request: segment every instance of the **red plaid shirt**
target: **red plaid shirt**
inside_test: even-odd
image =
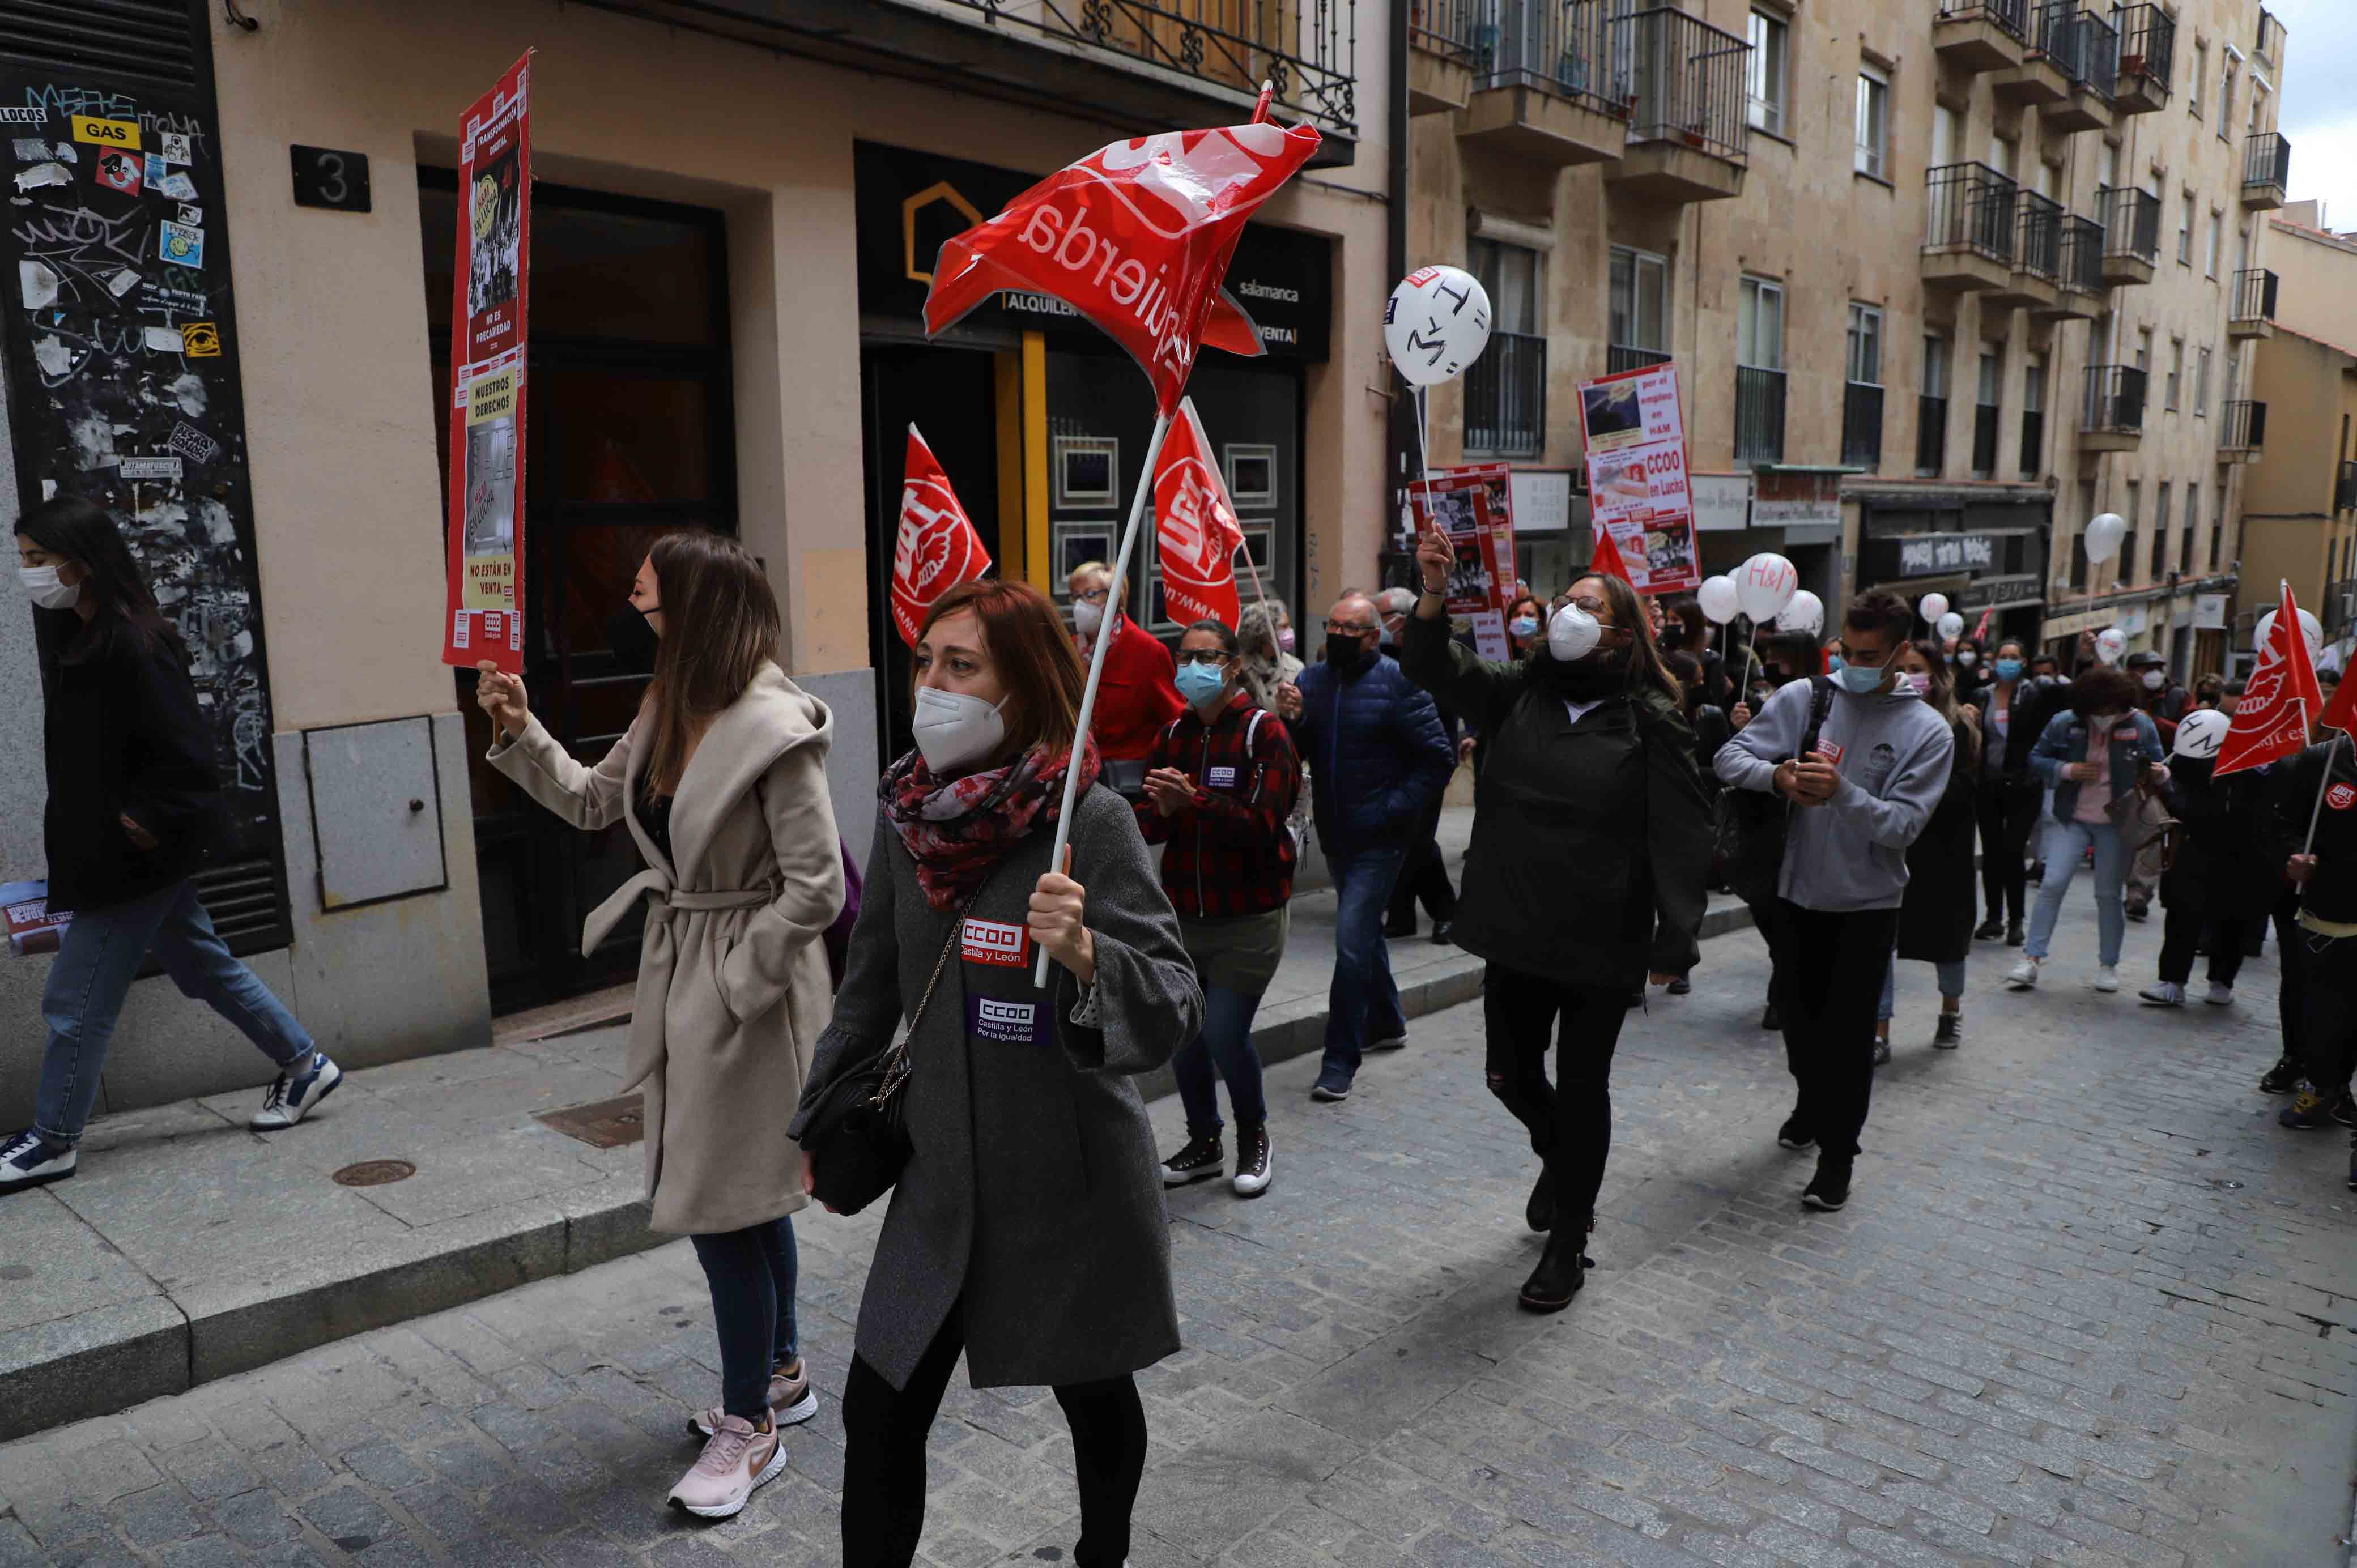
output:
[[[1290,897],[1297,853],[1287,822],[1299,792],[1301,773],[1294,745],[1284,723],[1239,691],[1208,725],[1191,706],[1160,734],[1151,752],[1147,768],[1179,768],[1195,783],[1192,797],[1178,811],[1166,817],[1149,795],[1135,806],[1146,842],[1168,843],[1162,864],[1162,886],[1180,916],[1213,919],[1261,914],[1285,907]]]

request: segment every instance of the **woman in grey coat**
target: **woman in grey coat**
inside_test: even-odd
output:
[[[1200,1030],[1202,995],[1128,804],[1096,779],[1096,753],[1083,750],[1067,875],[1048,865],[1084,674],[1048,599],[1028,585],[986,579],[952,588],[932,607],[915,648],[915,751],[889,767],[845,975],[791,1133],[798,1139],[826,1085],[888,1048],[903,1018],[916,1018],[903,1100],[913,1153],[894,1193],[872,1262],[844,1398],[843,1557],[849,1568],[902,1568],[913,1560],[923,1522],[926,1436],[962,1351],[974,1386],[1050,1385],[1072,1426],[1082,1510],[1079,1568],[1120,1568],[1147,1440],[1133,1374],[1179,1348],[1160,1172],[1135,1075],[1158,1068]],[[1053,960],[1048,989],[1033,988],[1034,961],[1042,950]]]

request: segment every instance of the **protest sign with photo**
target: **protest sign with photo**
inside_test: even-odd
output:
[[[1595,527],[1608,532],[1639,593],[1655,594],[1693,589],[1701,579],[1675,365],[1665,363],[1581,383],[1579,393]]]

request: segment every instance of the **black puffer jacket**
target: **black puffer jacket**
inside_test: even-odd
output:
[[[48,796],[44,827],[52,910],[96,909],[151,894],[189,876],[210,852],[223,825],[218,776],[184,651],[168,633],[144,631],[103,608],[86,626],[73,611],[40,611],[46,703],[44,731]],[[120,822],[127,814],[158,842],[151,851],[137,849]]]
[[[1512,664],[1483,661],[1449,640],[1446,620],[1410,618],[1405,636],[1406,669],[1427,690],[1446,689],[1458,710],[1488,738],[1453,936],[1460,947],[1488,961],[1564,985],[1632,990],[1651,972],[1683,974],[1696,962],[1711,851],[1709,807],[1694,763],[1695,736],[1666,695],[1650,692],[1605,699],[1574,722],[1566,704],[1534,671],[1541,660]]]

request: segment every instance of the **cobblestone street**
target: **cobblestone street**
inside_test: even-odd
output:
[[[1143,1378],[1154,1435],[1132,1561],[1140,1568],[1444,1565],[1448,1568],[1787,1568],[1997,1563],[2086,1568],[2343,1565],[2357,1434],[2357,1259],[2342,1134],[2284,1133],[2253,1082],[2275,1055],[2274,953],[2248,969],[2234,1009],[2138,1007],[2158,925],[2131,927],[2126,993],[2091,993],[2093,918],[2078,897],[2039,994],[2003,993],[2004,949],[1977,945],[1961,1052],[1931,1051],[1932,970],[1902,964],[1896,1060],[1881,1071],[1853,1204],[1835,1216],[1799,1208],[1811,1161],[1772,1142],[1790,1099],[1780,1046],[1757,1027],[1765,950],[1749,932],[1708,942],[1691,997],[1656,998],[1623,1036],[1616,1072],[1616,1140],[1587,1289],[1566,1314],[1533,1319],[1512,1299],[1538,1249],[1520,1218],[1534,1161],[1484,1088],[1479,1003],[1422,1021],[1406,1053],[1371,1061],[1346,1105],[1311,1105],[1312,1057],[1272,1069],[1276,1184],[1249,1205],[1208,1184],[1175,1196],[1171,1209],[1187,1350]],[[663,1489],[695,1455],[683,1422],[717,1391],[707,1296],[682,1242],[0,1448],[0,1564],[832,1563],[841,1431],[835,1410],[875,1219],[801,1219],[803,1339],[823,1406],[789,1438],[792,1467],[735,1521],[696,1528],[663,1509]],[[934,1433],[926,1559],[945,1565],[1068,1559],[1074,1530],[1069,1439],[1046,1390],[972,1392],[958,1382]],[[1167,1151],[1178,1138],[1177,1103],[1154,1106]],[[287,1212],[279,1244],[304,1246],[302,1214]]]

